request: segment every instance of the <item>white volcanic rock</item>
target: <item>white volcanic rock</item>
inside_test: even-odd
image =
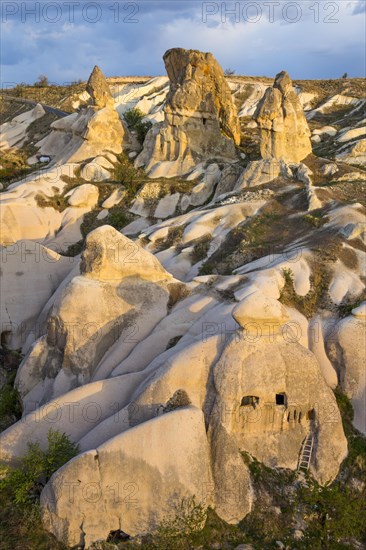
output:
[[[354,97],[348,96],[341,94],[336,94],[327,100],[318,107],[310,112],[307,116],[308,119],[312,119],[316,114],[320,113],[329,112],[333,108],[337,109],[337,107],[342,107],[359,104],[363,100],[360,100]]]
[[[215,163],[208,165],[206,169],[203,170],[202,176],[202,181],[193,188],[190,197],[190,204],[194,206],[198,206],[205,203],[213,193],[216,184],[220,181],[222,173],[219,166]],[[190,179],[190,176],[187,178]]]
[[[325,176],[331,176],[338,172],[338,168],[337,164],[333,163],[327,163],[329,164],[324,164],[321,168],[321,173]]]
[[[45,115],[45,111],[42,106],[42,105],[38,104],[32,109],[15,117],[10,121],[0,125],[0,149],[8,149],[16,146],[20,148],[27,136],[27,129],[31,123]]]
[[[308,210],[311,211],[322,207],[322,203],[318,197],[317,198],[316,189],[312,182],[311,177],[312,173],[308,166],[302,163],[301,163],[297,170],[297,178],[301,181],[305,183],[306,187],[307,194],[308,200]]]
[[[160,200],[156,208],[154,213],[154,217],[164,219],[173,216],[177,207],[180,197],[180,193],[175,193],[171,195],[167,195]]]
[[[366,238],[365,215],[363,210],[363,206],[359,203],[352,203],[354,204],[349,204],[338,206],[329,212],[329,227],[333,227],[337,228],[342,236],[349,240],[360,238],[366,245]]]
[[[235,185],[235,190],[239,190],[251,187],[255,187],[271,181],[280,176],[287,177],[291,174],[290,173],[288,168],[284,161],[273,159],[264,159],[262,160],[250,162],[238,179]]]
[[[112,208],[112,207],[117,205],[123,200],[127,193],[127,190],[122,186],[118,186],[111,194],[102,204],[103,209],[104,208]]]
[[[364,166],[366,162],[366,139],[362,139],[345,145],[339,149],[336,155],[336,160],[353,164]]]
[[[268,337],[270,334],[270,329],[277,333],[279,328],[288,322],[290,318],[284,306],[279,301],[274,299],[259,292],[254,292],[248,296],[234,308],[233,313],[234,318],[242,328],[252,331],[253,328],[256,332],[261,327],[268,327]]]
[[[48,316],[47,335],[41,348],[34,346],[25,358],[18,372],[17,385],[23,397],[31,391],[36,393],[40,402],[48,400],[90,380],[98,364],[111,345],[120,339],[131,325],[138,326],[138,335],[129,342],[133,345],[166,315],[169,292],[167,284],[172,278],[154,257],[109,226],[103,226],[88,234],[80,266],[81,275],[73,278],[64,289],[55,302]]]
[[[138,426],[114,438],[97,448],[82,454],[68,463],[55,474],[43,491],[41,497],[42,515],[45,526],[67,545],[72,546],[83,543],[87,549],[93,541],[107,538],[110,531],[121,529],[130,535],[151,531],[164,521],[174,519],[182,500],[195,496],[198,502],[210,504],[210,495],[205,499],[202,488],[212,486],[208,446],[202,412],[194,407],[185,407],[165,414]],[[71,482],[74,488],[72,501],[67,490]],[[91,498],[84,499],[89,484]],[[96,497],[102,505],[96,506]],[[75,484],[76,479],[81,480]]]
[[[358,318],[362,320],[366,320],[366,302],[364,302],[359,306],[357,307],[352,310],[352,315],[353,315],[357,318]]]
[[[239,84],[235,84],[236,89],[233,94],[234,100],[240,99],[242,93],[246,94],[245,95],[245,101],[240,105],[238,117],[247,117],[253,115],[257,107],[258,103],[264,95],[266,89],[266,85],[260,82],[253,82],[249,81]],[[229,82],[230,85],[230,79]]]
[[[337,139],[338,142],[341,143],[349,141],[355,139],[359,138],[361,136],[365,136],[366,134],[366,126],[364,126],[359,128],[355,128],[342,132]]]
[[[170,88],[164,108],[164,122],[153,126],[146,136],[143,150],[135,161],[136,166],[144,166],[150,177],[170,177],[186,174],[193,170],[200,161],[212,158],[224,160],[236,160],[235,144],[240,143],[240,130],[236,110],[232,101],[230,90],[226,82],[223,71],[212,55],[194,50],[185,50],[181,48],[167,50],[163,57],[170,82]]]
[[[111,178],[111,173],[114,169],[114,165],[109,160],[102,156],[98,156],[90,162],[86,163],[83,167],[80,172],[80,176],[87,181],[105,181]]]
[[[109,106],[99,109],[93,106],[82,109],[79,113],[70,115],[59,121],[51,124],[52,132],[38,144],[40,154],[50,156],[54,162],[59,164],[67,162],[80,162],[99,156],[108,151],[116,154],[121,153],[123,144],[127,143],[127,132],[114,107]]]
[[[109,86],[105,77],[100,68],[96,65],[94,67],[92,72],[87,83],[86,90],[91,98],[93,104],[100,108],[103,108],[107,106],[114,106],[114,102]]]
[[[352,310],[352,315],[340,321],[332,331],[327,343],[331,359],[336,367],[340,384],[347,396],[351,399],[354,410],[354,417],[353,424],[357,429],[366,434],[366,368],[365,370],[366,358],[365,340],[366,330],[366,318],[365,314],[366,302],[363,302],[359,307]]]
[[[119,154],[122,150],[122,146],[128,143],[128,132],[114,107],[114,101],[105,78],[96,65],[91,75],[88,84],[88,88],[92,104],[82,109],[77,113],[72,114],[51,124],[52,132],[38,143],[40,154],[51,157],[53,162],[60,164],[67,162],[80,162],[98,157],[108,152]]]
[[[261,140],[260,144],[261,154],[264,159],[281,159],[287,162],[294,162],[298,163],[311,153],[310,131],[300,102],[293,87],[292,82],[288,74],[284,71],[276,76],[273,87],[267,89],[255,112],[254,117],[258,124],[260,129],[260,136]]]
[[[336,370],[327,356],[325,344],[325,340],[328,328],[327,319],[322,319],[320,315],[314,318],[310,323],[308,332],[309,334],[309,348],[314,354],[319,364],[323,376],[328,386],[335,390],[338,384],[338,378]]]
[[[337,134],[337,129],[332,126],[323,126],[323,127],[313,130],[312,135],[313,133],[313,136],[317,135],[321,136],[324,134],[333,137]]]
[[[40,329],[36,322],[37,318],[46,302],[56,290],[64,278],[73,267],[73,259],[60,256],[59,254],[35,242],[22,240],[1,249],[1,271],[0,275],[1,287],[1,299],[0,318],[2,338],[14,349],[24,346],[27,337],[30,332],[37,333]]]
[[[257,333],[242,332],[232,336],[215,368],[215,376],[216,400],[211,422],[217,430],[220,425],[240,450],[245,451],[271,467],[297,468],[302,442],[309,432],[316,439],[310,467],[313,475],[322,484],[334,479],[347,452],[347,441],[344,435],[341,418],[332,390],[325,383],[314,355],[292,338],[290,331],[281,331],[276,334],[269,335],[259,327]],[[329,407],[333,407],[332,422],[329,422]],[[230,404],[231,414],[224,414]]]
[[[173,277],[161,266],[159,261],[151,254],[133,242],[110,226],[101,226],[87,235],[86,242],[86,246],[82,256],[81,269],[82,274],[91,279],[95,279],[99,281],[118,282],[128,277],[134,277],[151,282],[168,281]]]
[[[97,204],[99,195],[99,191],[97,187],[93,185],[89,184],[84,184],[79,186],[74,190],[71,191],[64,196],[68,196],[68,205],[76,207],[88,207],[92,210]]]
[[[118,409],[128,404],[131,393],[142,377],[134,376],[116,377],[106,380],[93,382],[74,389],[42,405],[38,403],[25,402],[25,413],[20,421],[1,433],[0,438],[1,442],[0,455],[1,460],[10,463],[15,463],[19,457],[24,455],[27,450],[27,441],[38,442],[43,450],[47,448],[47,437],[50,427],[68,434],[72,442],[78,442],[97,426],[102,425],[104,420],[112,416],[115,425],[119,426],[116,416]],[[104,432],[104,442],[115,434]],[[37,348],[45,345],[45,339],[36,343]],[[39,398],[36,393],[33,398]]]

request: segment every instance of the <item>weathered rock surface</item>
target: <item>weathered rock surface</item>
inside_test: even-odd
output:
[[[352,310],[352,315],[347,317],[339,322],[332,333],[333,337],[329,339],[328,346],[331,358],[336,366],[340,385],[352,402],[354,409],[354,424],[357,429],[366,434],[366,371],[365,367],[366,361],[366,302],[363,302],[360,306]]]
[[[66,117],[60,119],[51,124],[52,132],[36,145],[40,147],[39,154],[51,157],[52,161],[60,164],[66,162],[80,162],[92,159],[108,153],[121,153],[123,144],[128,143],[128,131],[119,116],[114,106],[114,101],[107,82],[101,70],[96,66],[90,76],[87,86],[91,98],[92,104]]]
[[[309,114],[313,137],[321,141],[323,158],[308,157],[302,164],[273,156],[256,161],[259,132],[265,131],[289,150],[299,144],[297,118],[286,102],[293,91],[283,75],[272,91],[281,101],[269,130],[243,119],[246,168],[231,155],[237,141],[235,118],[224,96],[216,97],[216,81],[209,55],[177,49],[166,58],[171,87],[164,76],[139,85],[127,84],[115,95],[119,115],[137,105],[154,125],[145,143],[144,152],[152,134],[163,147],[150,174],[188,174],[183,181],[150,180],[138,188],[131,206],[129,193],[124,204],[134,215],[122,234],[107,225],[89,234],[81,258],[63,258],[40,246],[40,261],[27,240],[27,261],[24,267],[13,244],[1,266],[6,295],[2,309],[2,344],[22,345],[16,324],[26,323],[27,337],[16,381],[24,409],[22,419],[0,434],[0,459],[14,465],[27,451],[27,443],[37,441],[46,450],[49,427],[66,433],[79,447],[79,455],[54,474],[42,495],[43,519],[48,529],[67,544],[88,546],[119,528],[131,535],[148,531],[173,517],[176,503],[193,495],[229,523],[237,523],[251,511],[256,495],[244,452],[272,467],[296,469],[303,440],[310,433],[315,441],[309,470],[321,485],[335,478],[348,449],[333,391],[340,384],[355,408],[354,426],[366,432],[364,363],[365,303],[340,321],[341,307],[360,300],[364,289],[365,254],[361,241],[366,242],[364,209],[358,196],[364,175],[333,159],[363,142],[362,99],[342,105],[351,111],[339,121],[327,108]],[[90,106],[56,122],[45,143],[55,152],[49,168],[8,186],[0,196],[2,238],[8,242],[26,237],[56,247],[81,240],[80,225],[84,215],[96,206],[100,193],[113,186],[81,185],[67,193],[69,179],[79,175],[91,182],[111,178],[117,160],[108,126],[117,118],[106,83],[95,70],[90,92],[79,97]],[[243,117],[252,116],[268,84],[235,77],[225,80]],[[125,197],[126,189],[118,185],[104,202],[98,220]],[[310,109],[317,105],[314,93],[297,96]],[[57,195],[69,198],[70,204],[59,212]],[[327,207],[306,217],[306,193],[310,209]],[[140,149],[130,141],[132,156]],[[64,159],[76,159],[77,163],[63,164]],[[162,111],[168,91],[167,110]],[[278,115],[283,128],[278,133]]]
[[[20,367],[17,378],[17,385],[26,403],[34,402],[42,403],[75,387],[90,381],[97,365],[110,346],[126,333],[131,332],[131,326],[137,326],[137,339],[144,337],[166,314],[169,295],[167,284],[171,279],[171,275],[165,271],[154,257],[109,226],[104,226],[95,230],[88,235],[80,266],[80,275],[73,278],[55,301],[48,318],[47,333],[33,346]],[[136,339],[131,339],[130,345],[136,344]]]
[[[1,270],[0,275],[1,295],[0,321],[1,325],[2,342],[14,349],[23,347],[30,332],[39,330],[36,324],[37,318],[41,311],[43,306],[60,285],[63,279],[73,267],[73,259],[67,258],[35,242],[24,240],[0,248],[1,260]]]
[[[50,156],[54,162],[60,163],[69,162],[79,162],[102,155],[108,151],[119,154],[122,150],[122,146],[127,135],[127,131],[113,106],[108,105],[100,109],[95,106],[90,106],[70,115],[51,124],[52,132],[38,144],[39,148],[39,154]]]
[[[288,74],[284,71],[276,76],[273,87],[267,89],[257,108],[254,117],[258,124],[260,129],[260,136],[261,140],[260,145],[261,154],[264,159],[281,159],[287,162],[299,162],[305,158],[312,150],[310,138],[310,131],[300,102],[293,87],[292,82]]]
[[[323,484],[333,479],[337,473],[341,462],[347,454],[347,442],[343,432],[341,417],[332,390],[326,385],[314,355],[294,339],[286,312],[281,304],[275,300],[251,294],[233,310],[233,315],[245,329],[231,338],[215,368],[215,386],[217,393],[212,419],[213,427],[221,426],[236,443],[237,448],[250,454],[271,467],[296,468],[302,443],[306,435],[311,431],[316,441],[311,467],[312,474]],[[335,411],[330,424],[327,412],[332,405]],[[234,414],[225,414],[229,403]]]
[[[94,185],[88,184],[84,184],[79,186],[74,190],[70,191],[66,196],[68,196],[68,205],[76,207],[90,207],[90,210],[94,208],[98,202],[99,192],[98,188]]]
[[[271,181],[280,176],[284,177],[284,178],[293,176],[291,172],[283,160],[267,159],[264,159],[250,162],[238,179],[235,185],[235,190],[239,190],[251,187],[255,187]]]
[[[127,190],[122,186],[118,186],[111,194],[102,204],[102,207],[108,209],[119,204],[124,198],[127,194]]]
[[[114,102],[109,86],[105,77],[100,68],[96,65],[90,75],[89,79],[87,83],[86,90],[91,97],[94,105],[100,108],[103,108],[107,106],[113,106]]]
[[[151,177],[184,175],[189,172],[203,159],[207,161],[211,158],[232,161],[236,159],[235,145],[240,143],[240,129],[236,111],[222,70],[212,54],[178,48],[167,51],[163,57],[170,82],[170,87],[164,110],[164,122],[153,127],[146,137],[143,150],[136,160],[136,166],[144,166]]]
[[[55,474],[43,491],[41,497],[44,525],[68,546],[83,544],[87,549],[95,540],[106,539],[111,531],[120,529],[131,536],[144,532],[151,532],[164,521],[175,518],[182,500],[195,496],[197,503],[210,504],[210,490],[212,482],[209,454],[203,414],[199,409],[189,406],[167,413],[117,436],[98,448],[84,453],[68,463]],[[70,486],[74,497],[70,499]]]
[[[27,134],[27,130],[30,124],[36,120],[39,119],[45,115],[45,111],[41,104],[37,104],[34,108],[13,118],[10,122],[6,122],[0,126],[0,149],[6,150],[15,146],[20,147],[26,139]]]
[[[80,176],[87,181],[93,181],[98,182],[107,180],[111,178],[111,173],[113,172],[114,166],[108,159],[102,156],[98,156],[83,166],[80,172]]]

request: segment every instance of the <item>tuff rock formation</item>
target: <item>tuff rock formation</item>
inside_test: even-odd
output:
[[[352,310],[352,314],[339,322],[336,326],[331,339],[328,345],[330,356],[336,366],[340,385],[352,402],[354,409],[354,426],[363,433],[366,433],[366,351],[365,347],[366,339],[366,301],[359,306]]]
[[[224,160],[236,160],[235,145],[240,144],[240,128],[236,110],[231,97],[231,92],[221,68],[211,53],[205,53],[195,50],[187,50],[175,47],[164,54],[164,61],[170,82],[170,87],[164,110],[164,122],[153,127],[146,137],[143,150],[136,160],[137,166],[144,166],[150,177],[183,175],[191,171],[200,161],[212,158]]]
[[[91,74],[87,83],[86,89],[92,99],[92,104],[99,108],[103,108],[109,106],[113,106],[114,104],[113,98],[108,84],[106,79],[100,68],[96,65],[93,70]]]
[[[65,162],[80,162],[97,157],[107,152],[121,153],[123,144],[128,143],[128,133],[114,106],[114,101],[107,82],[101,70],[96,66],[93,70],[89,79],[87,88],[90,95],[92,104],[66,117],[60,119],[51,124],[52,132],[37,144],[39,148],[39,154],[51,157],[52,161],[61,164]]]
[[[92,379],[96,365],[107,350],[125,330],[126,334],[133,324],[139,323],[139,338],[148,331],[165,315],[169,296],[166,283],[173,278],[154,257],[109,226],[103,226],[88,234],[80,265],[80,275],[73,278],[54,302],[47,321],[47,333],[37,341],[28,354],[18,372],[17,384],[29,411],[32,407],[31,403],[42,403]],[[90,325],[85,329],[85,320],[94,318]]]
[[[306,437],[313,437],[308,473],[322,485],[334,479],[345,488],[348,466],[352,464],[351,496],[362,490],[362,461],[353,451],[341,470],[347,443],[333,390],[339,386],[353,402],[355,426],[365,433],[365,301],[345,317],[350,305],[364,301],[365,219],[361,195],[364,172],[337,161],[337,154],[356,145],[362,155],[363,98],[347,98],[341,94],[334,106],[348,107],[350,116],[337,120],[337,129],[329,126],[335,120],[329,100],[314,111],[310,127],[331,145],[332,169],[324,170],[325,159],[312,157],[301,164],[273,156],[250,162],[244,170],[235,155],[225,162],[237,139],[231,104],[214,92],[222,77],[215,81],[209,54],[174,49],[165,59],[171,83],[166,110],[162,112],[169,79],[162,77],[138,85],[127,83],[115,100],[121,116],[133,101],[155,125],[144,144],[155,146],[151,174],[180,174],[194,166],[184,181],[145,181],[130,204],[131,191],[111,182],[100,187],[119,159],[108,151],[121,146],[119,131],[110,131],[117,116],[97,69],[91,81],[91,96],[84,92],[83,103],[92,97],[93,104],[57,122],[45,142],[54,155],[46,169],[8,185],[0,195],[2,240],[8,245],[1,250],[1,354],[21,346],[24,357],[15,380],[23,405],[23,417],[0,434],[0,460],[15,466],[33,441],[46,450],[49,428],[63,432],[79,447],[79,454],[56,472],[43,489],[40,506],[45,527],[67,545],[89,547],[118,529],[132,535],[149,532],[173,518],[181,501],[194,495],[197,503],[212,507],[225,522],[237,523],[251,511],[256,498],[264,499],[271,522],[278,512],[271,494],[252,482],[251,456],[271,468],[296,470]],[[268,94],[281,100],[269,129],[248,124],[248,160],[254,150],[260,130],[266,147],[302,148],[296,110],[288,99],[293,92],[284,75]],[[105,225],[87,234],[81,258],[58,255],[60,243],[71,244],[81,240],[80,223],[86,213],[99,222],[116,206],[129,208],[131,222],[117,230]],[[242,78],[229,81],[237,105],[245,97],[240,113],[251,116],[264,91],[264,83]],[[32,111],[3,128],[9,138],[32,137]],[[299,93],[308,112],[317,102],[315,94]],[[293,511],[296,524],[309,525],[300,508]],[[92,184],[77,180],[70,191],[66,182],[77,174]],[[55,206],[60,195],[69,203],[61,213]],[[298,473],[288,493],[301,485],[302,474]],[[306,213],[306,193],[313,212]],[[283,501],[291,506],[293,495]]]
[[[260,146],[261,156],[265,159],[275,159],[298,163],[306,157],[312,151],[309,128],[300,102],[295,91],[291,80],[287,72],[283,71],[276,76],[273,87],[268,88],[259,103],[253,116],[257,122],[260,129]]]
[[[334,396],[324,380],[315,357],[306,347],[306,338],[298,341],[292,332],[293,312],[258,287],[245,287],[246,294],[237,304],[221,303],[204,294],[190,294],[186,285],[179,285],[161,266],[157,259],[109,226],[103,226],[89,233],[80,265],[80,275],[74,271],[47,304],[43,314],[43,335],[35,341],[20,368],[16,383],[23,397],[25,412],[22,419],[0,435],[1,459],[12,463],[25,453],[28,441],[39,441],[44,448],[50,425],[67,433],[79,445],[81,453],[58,471],[44,489],[41,499],[44,523],[60,540],[71,546],[84,543],[86,547],[117,529],[133,534],[149,531],[175,515],[175,504],[193,495],[203,504],[212,506],[221,518],[234,524],[250,512],[254,497],[248,469],[240,453],[247,452],[268,465],[295,469],[303,440],[310,431],[315,439],[311,471],[320,484],[333,480],[347,452],[347,445]],[[225,327],[225,335],[209,329],[205,336],[202,331],[208,320]],[[135,491],[132,510],[127,505],[125,490],[128,482]],[[168,343],[179,334],[182,342],[171,348]],[[331,424],[328,415],[330,407],[333,412]],[[74,496],[70,502],[70,487]]]

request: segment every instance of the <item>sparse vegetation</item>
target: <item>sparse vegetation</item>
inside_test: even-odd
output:
[[[1,388],[0,393],[0,431],[4,430],[12,424],[21,417],[22,408],[18,392],[13,385],[15,376],[15,372],[12,376],[8,376],[6,384]]]
[[[201,504],[197,502],[195,497],[184,499],[176,506],[175,513],[175,517],[171,520],[166,522],[158,527],[154,537],[153,548],[156,548],[169,550],[174,547],[174,542],[184,537],[189,537],[202,530],[206,519],[206,508]]]
[[[134,195],[137,191],[145,179],[144,173],[142,169],[136,169],[125,153],[121,153],[121,154],[117,156],[119,162],[115,166],[112,175],[113,180],[124,185],[128,191],[130,195]]]
[[[78,447],[72,443],[66,435],[54,430],[50,429],[48,433],[48,447],[44,452],[40,447],[39,443],[29,443],[27,452],[17,468],[1,467],[0,492],[2,503],[0,511],[0,550],[6,550],[10,548],[32,550],[61,550],[65,548],[62,544],[56,541],[54,537],[44,530],[41,523],[39,507],[39,497],[42,489],[55,471],[78,453]]]
[[[30,172],[34,171],[35,167],[31,167],[26,163],[27,157],[26,153],[24,151],[16,150],[10,150],[2,152],[1,157],[0,180],[4,184],[4,191],[9,184],[22,178],[29,174]]]
[[[61,433],[56,430],[50,429],[47,436],[48,444],[47,450],[42,450],[38,442],[28,443],[28,451],[21,460],[19,467],[14,469],[9,467],[4,468],[0,482],[0,490],[10,488],[12,492],[12,496],[13,500],[16,505],[26,506],[37,503],[42,489],[46,484],[53,473],[69,460],[78,454],[78,447],[70,441],[66,434]]]
[[[329,219],[327,215],[326,217],[322,211],[314,211],[310,214],[305,215],[305,220],[307,220],[310,224],[316,228],[322,227],[325,224],[329,221]]]
[[[214,274],[214,264],[212,263],[213,262],[209,260],[205,262],[200,266],[198,273],[199,276],[202,276]]]
[[[0,350],[0,367],[3,380],[3,385],[0,391],[0,432],[8,427],[21,417],[22,410],[21,403],[18,392],[14,387],[14,382],[17,370],[21,362],[23,357],[20,350],[10,350],[3,347]]]
[[[142,146],[145,139],[147,133],[152,126],[151,122],[147,121],[144,122],[143,119],[145,115],[141,110],[137,108],[132,108],[134,109],[129,110],[124,113],[124,117],[128,127],[130,130],[134,130],[136,133],[137,139]]]
[[[191,257],[192,262],[193,266],[196,263],[205,259],[209,250],[212,239],[212,235],[205,235],[205,236],[198,240],[194,245],[193,252],[192,250]]]
[[[283,269],[282,272],[285,280],[285,284],[281,291],[279,301],[284,304],[297,309],[308,318],[311,318],[318,309],[321,308],[324,302],[327,298],[330,280],[330,276],[324,265],[318,263],[313,265],[312,273],[310,277],[310,283],[311,287],[309,292],[304,296],[300,296],[295,292],[293,273],[291,269]]]
[[[40,75],[39,75],[37,80],[34,84],[35,87],[48,87],[50,84],[47,76],[43,74],[42,74]]]
[[[170,248],[171,247],[180,244],[183,236],[185,225],[179,226],[173,226],[168,228],[168,234],[166,238],[158,239],[155,242],[156,248],[157,250]]]

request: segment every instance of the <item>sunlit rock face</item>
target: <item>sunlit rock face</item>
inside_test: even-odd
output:
[[[291,80],[287,72],[283,71],[276,76],[273,87],[268,88],[258,105],[254,116],[260,129],[260,149],[263,159],[281,159],[287,162],[299,162],[312,152],[310,132],[301,103],[295,91]]]
[[[80,162],[92,159],[106,152],[121,153],[123,146],[128,140],[128,132],[115,109],[113,97],[106,79],[99,67],[95,66],[89,78],[86,89],[90,97],[89,105],[76,112],[58,120],[51,124],[52,132],[36,145],[40,146],[39,154],[50,156],[54,162],[60,163],[67,162]]]
[[[352,314],[338,322],[334,331],[334,338],[330,338],[328,344],[328,351],[331,358],[336,367],[341,387],[352,401],[354,409],[354,424],[357,429],[366,434],[366,371],[365,367],[366,361],[365,339],[366,331],[366,302],[362,302],[362,304],[352,310]]]
[[[100,68],[96,65],[93,70],[90,76],[86,87],[86,91],[88,92],[91,97],[93,104],[99,108],[103,108],[107,106],[113,106],[114,102],[109,86],[105,77]]]
[[[80,273],[72,278],[53,305],[48,317],[46,334],[37,341],[26,357],[18,372],[17,384],[29,411],[32,407],[31,403],[43,403],[91,380],[99,362],[120,334],[134,323],[139,326],[139,338],[147,332],[166,315],[169,296],[167,285],[172,278],[170,274],[164,270],[156,258],[108,225],[95,230],[88,235],[86,245],[80,264]]]
[[[179,48],[174,48],[165,53],[164,60],[170,83],[170,89],[166,99],[164,121],[161,125],[155,125],[147,135],[142,153],[138,157],[137,164],[145,167],[151,177],[156,177],[164,175],[170,177],[189,173],[200,161],[215,158],[226,160],[236,160],[235,145],[240,144],[240,128],[236,110],[232,100],[231,93],[222,69],[211,53],[207,53]]]

